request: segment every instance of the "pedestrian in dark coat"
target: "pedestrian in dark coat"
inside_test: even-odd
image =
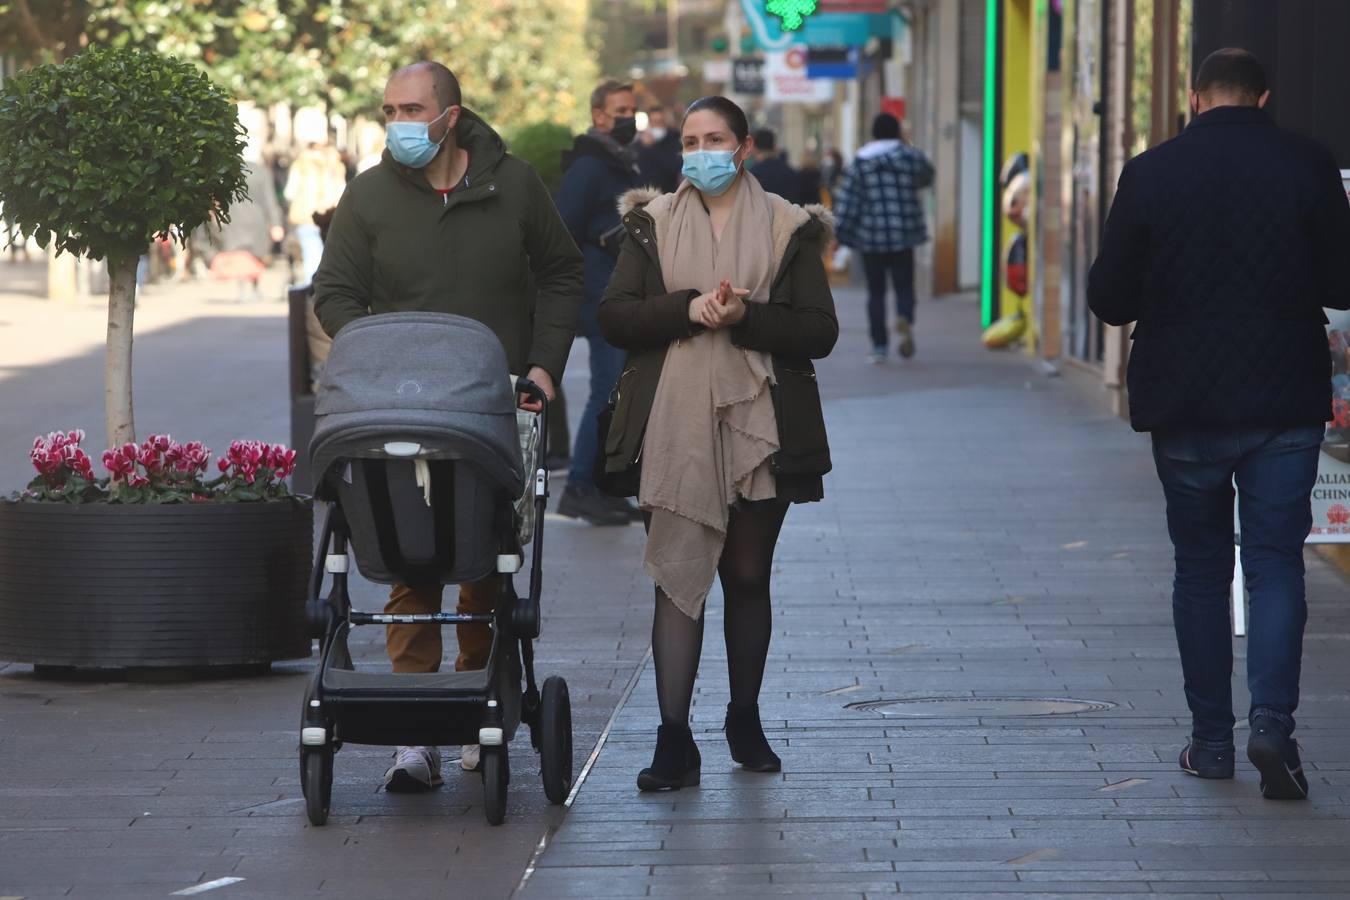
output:
[[[636,101],[633,86],[610,80],[597,87],[591,98],[593,127],[576,138],[573,148],[564,155],[562,184],[554,197],[560,214],[583,254],[585,268],[583,303],[577,332],[589,346],[590,384],[588,399],[576,434],[567,485],[556,509],[561,516],[582,519],[594,525],[623,525],[642,518],[627,500],[601,495],[595,484],[594,473],[598,452],[597,422],[618,379],[625,354],[608,343],[601,334],[596,317],[601,298],[613,272],[624,233],[617,210],[618,196],[644,184],[636,162]]]
[[[666,193],[675,191],[681,181],[681,149],[679,128],[671,126],[669,113],[663,106],[649,109],[647,129],[642,133],[638,151],[638,162],[646,184],[657,188]]]
[[[464,107],[458,79],[442,64],[422,61],[395,72],[387,84],[384,99],[387,150],[380,163],[351,180],[335,210],[314,281],[316,313],[326,332],[334,337],[347,323],[366,316],[398,311],[441,312],[472,318],[488,326],[504,346],[510,374],[525,374],[552,399],[568,358],[581,299],[582,260],[540,178],[528,164],[508,154],[503,141],[487,123]],[[394,672],[437,672],[442,664],[443,649],[439,624],[388,624],[387,647]],[[402,746],[384,779],[388,791],[429,790],[442,784],[440,751],[435,747]],[[439,612],[443,600],[441,584],[394,585],[385,613],[423,615]],[[456,670],[485,669],[493,643],[491,629],[480,621],[456,625],[460,650]],[[495,575],[460,585],[457,613],[491,614],[499,597],[500,579]],[[480,748],[473,743],[462,748],[460,766],[471,771],[479,766]],[[540,411],[542,405],[521,396],[521,410]]]
[[[1237,486],[1242,560],[1250,596],[1252,626],[1246,650],[1250,694],[1248,756],[1260,771],[1266,798],[1302,798],[1308,791],[1293,733],[1305,615],[1303,545],[1312,525],[1310,500],[1326,421],[1331,415],[1330,363],[1322,308],[1350,309],[1350,212],[1336,163],[1329,152],[1312,142],[1279,130],[1263,108],[1269,96],[1261,63],[1245,50],[1221,50],[1203,61],[1190,99],[1198,115],[1180,136],[1131,160],[1123,170],[1088,287],[1090,308],[1108,324],[1135,323],[1128,373],[1131,419],[1136,430],[1151,432],[1155,462],[1163,486],[1176,563],[1173,612],[1192,723],[1191,740],[1179,758],[1184,771],[1204,778],[1233,778],[1234,749],[1228,602],[1234,567],[1234,480]]]
[[[727,98],[709,97],[690,105],[682,130],[685,181],[674,194],[632,193],[623,200],[626,241],[599,313],[605,337],[629,352],[605,446],[605,471],[618,488],[636,492],[650,528],[644,566],[657,585],[652,638],[661,721],[652,765],[637,776],[640,790],[671,790],[699,783],[701,761],[688,722],[703,637],[703,606],[715,577],[723,588],[730,693],[725,730],[732,758],[750,771],[778,772],[782,764],[765,737],[757,706],[771,635],[770,575],[774,548],[790,504],[821,500],[830,458],[813,360],[830,354],[839,327],[821,255],[829,230],[824,209],[806,210],[765,191],[742,167],[754,147],[744,112]]]
[[[790,202],[804,205],[819,200],[815,199],[808,200],[804,196],[801,174],[790,165],[777,148],[775,133],[771,129],[763,128],[754,133],[755,146],[754,163],[750,171],[766,191],[782,197]]]

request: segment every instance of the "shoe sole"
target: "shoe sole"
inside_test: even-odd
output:
[[[749,772],[760,773],[774,773],[781,772],[781,760],[780,762],[763,764],[758,766],[749,765],[742,763],[739,764],[742,769]]]
[[[700,784],[701,776],[701,770],[686,773],[681,780],[672,782],[657,778],[646,771],[641,772],[637,779],[638,789],[643,792],[677,791],[684,787],[695,787]]]
[[[562,517],[582,521],[595,527],[605,527],[628,526],[633,520],[628,515],[608,517],[603,518],[578,512],[569,508],[559,506],[555,513]]]
[[[1248,745],[1248,758],[1261,774],[1261,789],[1263,798],[1277,800],[1297,800],[1306,799],[1308,795],[1307,788],[1300,783],[1297,776],[1302,774],[1302,767],[1291,771],[1286,764],[1282,750],[1277,741],[1263,740],[1257,736]]]
[[[915,344],[912,338],[907,337],[900,342],[899,349],[899,353],[901,357],[907,359],[911,358],[915,355],[916,349]]]
[[[430,783],[417,779],[402,769],[393,773],[386,781],[385,790],[390,793],[424,793],[432,791],[443,784],[443,779],[439,776],[433,776]]]

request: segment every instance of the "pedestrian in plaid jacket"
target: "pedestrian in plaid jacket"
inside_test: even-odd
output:
[[[869,361],[876,364],[884,363],[889,349],[885,311],[886,279],[889,274],[896,293],[897,316],[895,327],[899,337],[899,353],[907,359],[915,353],[913,330],[915,301],[913,248],[930,240],[918,192],[934,183],[934,166],[922,152],[902,140],[899,120],[886,113],[875,118],[872,131],[874,139],[862,148],[835,191],[833,206],[839,243],[862,253],[869,298],[868,307],[872,348]]]

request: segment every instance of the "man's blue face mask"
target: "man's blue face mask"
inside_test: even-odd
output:
[[[431,141],[429,137],[429,125],[448,115],[450,108],[448,108],[430,122],[394,122],[386,124],[386,144],[393,158],[401,164],[417,169],[426,167],[438,153],[445,136],[438,142]]]

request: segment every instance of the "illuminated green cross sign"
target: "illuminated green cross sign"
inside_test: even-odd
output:
[[[766,9],[769,13],[778,16],[782,21],[782,30],[787,31],[797,31],[803,26],[806,17],[816,12],[817,6],[817,0],[767,0]]]

